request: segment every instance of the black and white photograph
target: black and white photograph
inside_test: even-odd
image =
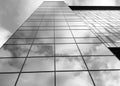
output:
[[[0,86],[120,86],[120,0],[0,0]]]

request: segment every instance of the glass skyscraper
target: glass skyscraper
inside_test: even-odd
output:
[[[62,1],[44,1],[35,11],[16,31],[3,46],[0,50],[0,86],[120,86],[120,62],[118,58],[108,49],[111,47],[120,47],[119,34],[119,22],[120,17],[118,16],[120,13],[119,11],[73,11]],[[111,15],[116,15],[114,17]]]

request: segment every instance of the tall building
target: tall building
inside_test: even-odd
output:
[[[116,39],[119,39],[118,29],[113,28],[114,25],[119,26],[119,25],[114,18],[110,16],[111,20],[112,21],[108,21],[109,17],[108,14],[113,13],[112,11],[79,11],[75,12],[70,9],[63,1],[46,1],[40,6],[38,8],[17,30],[3,46],[0,50],[0,86],[120,86],[120,62],[118,58],[108,49],[111,47],[119,47],[119,41]],[[114,11],[119,14],[119,11]],[[102,21],[101,16],[103,19]]]

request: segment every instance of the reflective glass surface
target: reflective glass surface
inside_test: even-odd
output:
[[[55,53],[56,55],[65,56],[78,55],[80,55],[79,51],[76,45],[77,44],[56,44],[55,47]]]
[[[117,58],[107,47],[120,47],[120,38],[119,34],[120,30],[120,15],[119,17],[120,12],[116,10],[112,11],[108,10],[104,11],[104,10],[101,11],[97,10],[91,11],[87,10],[73,11],[62,1],[46,1],[37,8],[33,13],[16,31],[7,41],[0,49],[0,86],[120,86],[120,62]]]
[[[31,49],[29,53],[29,56],[53,56],[54,54],[54,45],[52,44],[42,44],[40,45],[32,45]]]
[[[73,86],[71,85],[79,86],[83,85],[84,86],[93,86],[93,84],[89,76],[88,72],[60,72],[62,73],[57,73],[57,74],[56,78],[57,76],[56,80],[57,79],[56,83],[57,81],[57,86],[62,86],[60,85],[65,86]]]
[[[57,57],[56,60],[56,70],[86,70],[85,64],[84,63],[82,59],[82,57]]]
[[[3,86],[14,86],[15,83],[18,76],[18,74],[0,74],[0,85]]]
[[[34,58],[28,58],[25,65],[23,69],[23,71],[50,71],[54,70],[54,62],[53,58],[47,57],[49,58],[43,58],[45,57],[41,58],[36,58],[32,57]]]
[[[21,75],[18,82],[17,86],[22,86],[20,85],[25,86],[42,86],[40,85],[47,86],[54,86],[54,73],[24,73],[26,74],[21,74]]]

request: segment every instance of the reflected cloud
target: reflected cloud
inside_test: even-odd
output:
[[[29,54],[30,58],[32,56],[53,56],[54,54],[54,49],[53,45],[47,45],[43,44],[45,45],[33,45]]]
[[[120,63],[118,59],[114,56],[90,56],[88,57],[84,57],[85,60],[87,64],[89,69],[94,70],[107,69],[105,70],[110,69],[120,69]]]
[[[8,51],[10,55],[11,52],[12,57],[26,57],[30,47],[30,45],[6,45],[1,48],[6,51],[1,51],[3,52]],[[7,55],[5,57],[8,56],[6,57],[11,57]],[[0,55],[0,57],[4,57],[3,56]]]
[[[85,54],[86,55],[113,55],[109,50],[107,47],[102,44],[81,44],[83,43],[78,44],[78,47],[76,44],[55,44],[55,47],[54,45],[54,40],[45,40],[39,39],[38,41],[31,40],[29,43],[32,43],[33,45],[24,45],[25,43],[26,44],[28,40],[24,38],[35,38],[36,32],[37,31],[18,31],[18,32],[14,34],[11,40],[14,40],[15,45],[5,45],[1,48],[0,53],[0,58],[13,57],[9,59],[0,59],[0,72],[17,72],[21,70],[21,67],[26,60],[26,62],[22,71],[30,71],[34,72],[38,71],[42,71],[41,73],[21,73],[20,77],[19,78],[17,86],[54,86],[54,82],[55,76],[54,69],[55,67],[57,71],[56,74],[56,81],[57,86],[93,86],[93,84],[87,69],[86,66],[87,65],[89,70],[90,69],[94,70],[97,69],[119,69],[120,67],[120,62],[114,57],[109,57],[105,56],[105,58],[103,57],[92,57],[94,56],[88,57],[84,57]],[[116,86],[116,82],[119,86],[119,77],[114,73],[113,72],[108,74],[104,72],[98,72],[94,74],[91,72],[93,79],[98,81],[94,82],[99,86],[109,86],[111,85],[110,81],[114,84],[112,85]],[[85,37],[89,38],[96,37],[91,31],[92,30],[72,30],[73,34],[68,30],[61,31],[57,30],[59,31],[55,31],[55,37],[69,37],[73,38],[73,35],[79,38],[80,37]],[[15,81],[17,77],[13,75],[6,76],[0,74],[1,78],[0,79],[0,85],[4,86],[8,86],[8,85],[12,86]],[[38,32],[37,37],[42,37],[40,36],[47,37],[54,37],[54,32],[46,31],[48,33],[42,33]],[[18,45],[18,43],[21,43],[20,40],[15,40],[15,38],[21,38],[25,40],[23,41],[22,39],[22,45]],[[77,70],[77,72],[59,72],[60,70],[64,71],[68,71],[69,70],[73,71]],[[34,41],[34,43],[46,42],[46,44],[38,44],[38,45],[33,44],[33,41]],[[83,56],[85,60],[86,64],[84,62],[82,57],[75,57],[72,55]],[[88,41],[94,43],[94,39],[89,39]],[[57,41],[61,43],[68,41],[62,40]],[[69,23],[71,27],[77,23]],[[76,38],[75,40],[69,40],[69,42],[73,42],[75,43]],[[78,25],[80,24],[84,25],[84,23],[79,21]],[[66,24],[63,24],[61,22],[60,25],[66,26]],[[53,44],[47,44],[48,42],[52,42]],[[25,57],[24,59],[22,58],[21,59],[18,57]],[[29,24],[25,24],[25,26],[27,25],[31,25],[31,23]],[[46,26],[45,22],[44,24],[43,22],[43,26]],[[25,60],[26,57],[26,56],[30,57]],[[81,39],[76,41],[81,42]],[[43,71],[47,71],[47,72],[42,73]],[[86,41],[84,38],[82,41]],[[85,71],[80,71],[80,70],[84,70]],[[59,27],[59,24],[55,24],[58,25]],[[109,80],[106,82],[104,81]],[[48,71],[50,71],[52,72],[48,72]],[[52,56],[50,57],[47,56]],[[36,58],[33,57],[38,57]],[[112,79],[117,79],[115,80]]]
[[[82,57],[57,57],[56,60],[56,70],[86,70],[86,68],[82,59]]]
[[[13,86],[18,76],[18,74],[0,74],[0,85],[3,86]]]
[[[91,72],[92,75],[94,80],[95,80],[96,85],[99,86],[111,86],[109,85],[113,86],[117,86],[115,85],[119,86],[120,84],[120,72],[118,71],[101,71],[97,72],[98,71],[95,72]],[[107,81],[106,82],[106,80],[107,80]]]
[[[49,86],[47,85],[52,86],[54,86],[54,73],[29,73],[27,74],[23,74],[21,75],[19,80],[17,86],[22,86],[20,85],[25,86]]]
[[[101,44],[80,44],[78,45],[80,49],[82,54],[85,55],[114,55],[112,53],[105,45]]]
[[[28,58],[23,69],[23,71],[53,71],[54,69],[54,58],[52,57],[45,58],[45,57],[40,58],[36,58],[32,57],[34,58]]]
[[[93,85],[87,72],[73,72],[75,73],[69,72],[70,73],[65,72],[67,73],[57,73],[57,85],[60,86],[93,86]]]
[[[19,72],[20,71],[24,61],[24,59],[16,58],[12,59],[10,58],[8,59],[0,59],[0,72]]]
[[[55,54],[57,56],[62,56],[66,55],[70,56],[75,55],[80,55],[80,53],[76,45],[77,44],[56,44],[55,49],[56,47],[55,51],[56,49]]]
[[[89,76],[87,72],[83,72],[79,73],[75,72],[76,73],[57,73],[57,84],[56,82],[57,86],[74,86],[72,85],[77,86],[82,86],[80,85],[89,86],[93,86]],[[21,86],[21,84],[24,86],[31,86],[35,85],[37,86],[42,85],[46,86],[50,85],[48,86],[53,86],[54,84],[54,77],[53,75],[55,74],[51,73],[46,73],[34,74],[28,73],[30,74],[22,74],[19,81],[18,82],[18,86]]]

